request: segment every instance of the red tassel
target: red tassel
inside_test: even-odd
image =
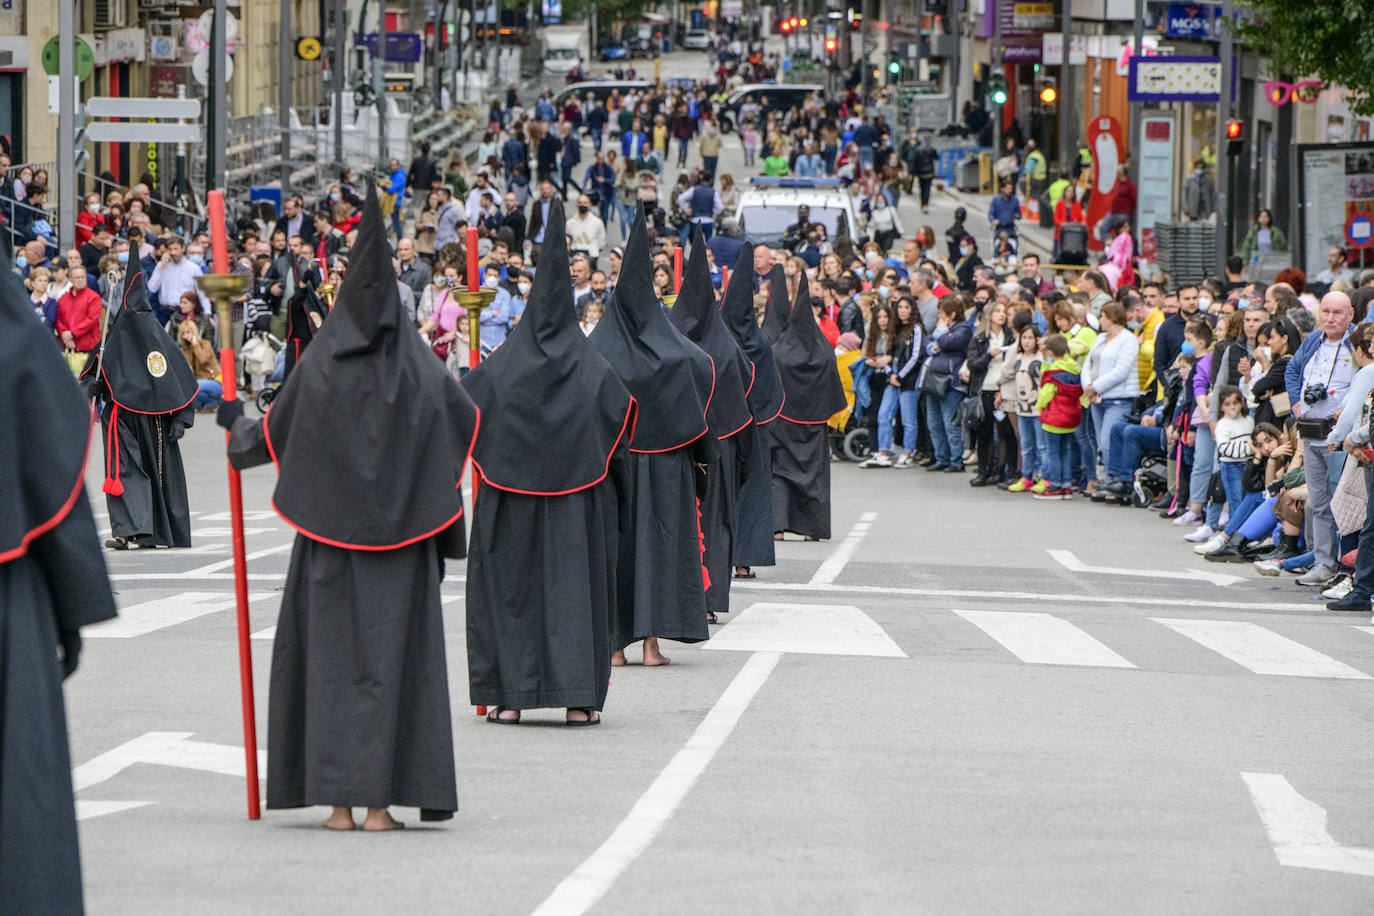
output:
[[[107,478],[104,482],[102,489],[104,493],[115,496],[122,496],[124,492],[124,487],[121,481],[116,478]]]
[[[106,467],[107,473],[101,490],[106,494],[116,496],[122,496],[124,492],[124,486],[119,478],[118,431],[118,405],[111,408],[107,431],[106,456]]]
[[[697,510],[697,523],[700,551],[704,560],[705,550],[704,534],[701,527],[702,516],[699,499],[696,500]],[[709,591],[711,587],[711,582],[707,568],[703,563],[701,567],[704,590]]]

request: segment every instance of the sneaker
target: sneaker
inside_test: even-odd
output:
[[[1201,555],[1209,555],[1217,552],[1229,542],[1229,537],[1223,533],[1219,533],[1214,535],[1204,543],[1198,545],[1193,548],[1194,552]]]
[[[1254,566],[1259,575],[1275,577],[1279,576],[1282,570],[1277,561],[1269,560],[1254,561]]]
[[[1173,520],[1174,526],[1180,526],[1195,525],[1202,521],[1202,516],[1190,510],[1188,510]]]
[[[1072,498],[1073,491],[1067,488],[1048,488],[1042,492],[1033,492],[1033,498],[1044,500],[1067,500]]]
[[[1328,610],[1352,612],[1368,612],[1370,608],[1370,598],[1356,593],[1352,590],[1338,599],[1328,602],[1326,606]]]
[[[883,468],[892,466],[892,459],[886,453],[880,452],[875,452],[868,458],[857,466],[860,468]]]
[[[1204,523],[1190,534],[1183,536],[1186,541],[1194,543],[1201,543],[1209,541],[1218,533]]]
[[[1327,587],[1336,575],[1332,569],[1324,565],[1317,565],[1296,580],[1299,585],[1311,587],[1316,586]]]
[[[1045,493],[1048,487],[1047,482],[1043,479],[1039,479],[1031,488],[1031,492],[1036,495]]]
[[[1322,597],[1335,601],[1344,598],[1352,592],[1353,588],[1353,577],[1346,575],[1341,575],[1334,584],[1327,588],[1322,593]]]
[[[1027,478],[1021,478],[1007,488],[1008,492],[1020,493],[1021,492],[1033,491],[1036,484],[1031,480]]]
[[[895,460],[893,466],[897,468],[907,468],[911,467],[913,463],[912,455],[904,453]]]

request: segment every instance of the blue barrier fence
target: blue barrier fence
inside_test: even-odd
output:
[[[980,153],[993,153],[992,147],[974,146],[947,147],[939,150],[937,170],[937,176],[949,182],[955,181],[954,170],[960,160],[969,155],[976,155]]]

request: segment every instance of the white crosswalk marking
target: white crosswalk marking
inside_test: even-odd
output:
[[[1369,675],[1259,625],[1241,621],[1226,621],[1150,618],[1258,674],[1304,677],[1349,679],[1370,679]]]
[[[83,636],[89,638],[128,638],[137,637],[211,613],[233,608],[236,602],[234,593],[219,592],[186,592],[118,609],[120,614],[115,619],[83,628]],[[270,597],[269,593],[250,593],[249,602]]]
[[[1132,668],[1137,667],[1099,641],[1066,620],[1045,613],[957,610],[953,611],[976,626],[1023,661],[1032,664],[1069,665],[1101,667]]]

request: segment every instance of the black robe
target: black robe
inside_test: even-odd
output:
[[[505,343],[465,376],[462,383],[484,415],[473,458],[484,478],[475,495],[466,579],[467,643],[470,700],[473,704],[518,709],[552,707],[603,710],[610,676],[611,620],[616,617],[620,547],[629,525],[630,465],[628,447],[635,414],[633,399],[604,359],[587,342],[574,316],[562,206],[556,200],[551,208],[541,260],[524,316]]]
[[[0,413],[0,561],[0,910],[9,913],[80,914],[84,907],[62,681],[65,669],[57,654],[60,639],[70,654],[79,650],[79,627],[115,617],[115,607],[92,512],[84,490],[85,461],[91,429],[90,409],[50,341],[4,257],[0,255],[0,396],[6,406]],[[76,654],[68,655],[67,671],[75,666]]]
[[[464,534],[459,486],[478,421],[476,408],[410,328],[402,312],[375,190],[369,190],[351,271],[332,313],[261,422],[240,417],[232,426],[228,453],[235,468],[275,462],[280,470],[272,506],[297,532],[285,583],[273,651],[268,718],[267,807],[273,809],[319,805],[378,808],[401,805],[420,808],[422,820],[446,820],[458,808],[440,591],[446,558],[462,558]]]
[[[121,495],[105,494],[112,537],[139,539],[144,546],[167,546],[181,548],[192,546],[187,481],[179,444],[185,428],[194,422],[194,410],[188,407],[171,414],[150,415],[133,413],[107,401],[101,413],[101,425],[107,453],[107,465],[123,486]]]

